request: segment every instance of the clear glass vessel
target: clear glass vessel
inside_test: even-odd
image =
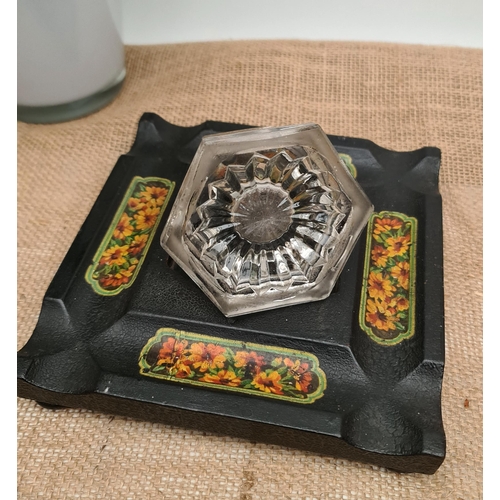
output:
[[[204,136],[183,182],[161,237],[162,246],[180,267],[188,274],[223,313],[229,317],[323,299],[329,296],[341,271],[373,209],[372,204],[346,167],[321,128],[316,123],[274,128],[259,128]]]

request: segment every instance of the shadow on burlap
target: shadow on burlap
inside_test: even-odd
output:
[[[263,42],[227,42],[138,47],[127,47],[127,80],[119,98],[99,113],[76,121],[54,125],[18,125],[18,347],[22,347],[34,329],[44,293],[120,154],[127,153],[133,141],[139,117],[149,110],[178,125],[194,125],[209,119],[263,126],[317,122],[330,134],[367,138],[384,147],[402,151],[437,145],[443,153],[440,183],[443,198],[446,319],[446,360],[442,408],[447,441],[447,458],[435,475],[399,474],[378,467],[271,446],[79,410],[48,411],[27,400],[18,400],[18,498],[84,499],[169,498],[223,498],[244,500],[272,498],[307,499],[477,499],[482,497],[482,231],[482,50],[362,43],[267,41]]]

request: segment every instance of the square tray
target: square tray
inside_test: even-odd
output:
[[[18,396],[34,400],[47,407],[77,407],[187,427],[367,462],[404,472],[434,473],[445,458],[445,439],[441,414],[441,388],[444,366],[443,247],[441,198],[438,188],[440,150],[429,147],[410,152],[392,152],[363,139],[327,136],[375,206],[375,212],[353,251],[332,294],[325,300],[227,319],[161,248],[158,239],[187,170],[203,135],[247,128],[248,126],[210,121],[194,127],[178,127],[149,112],[141,117],[135,142],[129,153],[120,157],[49,287],[44,298],[38,323],[29,341],[18,353]]]

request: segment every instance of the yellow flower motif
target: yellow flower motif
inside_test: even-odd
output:
[[[404,311],[409,309],[409,302],[408,298],[403,295],[397,295],[393,297],[386,297],[384,301],[378,302],[377,303],[378,308],[386,314],[386,316],[398,316],[399,318],[398,312]]]
[[[146,204],[139,199],[133,197],[128,200],[128,205],[129,209],[133,211],[137,211],[143,209],[145,205]]]
[[[257,373],[253,379],[252,383],[257,389],[266,393],[283,394],[282,390],[281,377],[277,371],[273,371],[268,375],[264,372]]]
[[[387,238],[386,242],[388,254],[389,257],[402,256],[407,252],[410,245],[410,236],[408,233],[407,235],[394,238],[393,237]]]
[[[129,245],[118,246],[120,245],[114,245],[114,246],[104,251],[101,258],[99,262],[100,265],[115,265],[120,266],[125,263],[128,253]]]
[[[160,208],[147,208],[140,211],[133,216],[136,221],[136,228],[139,230],[149,229],[153,227],[156,223],[157,217],[160,212]]]
[[[396,218],[376,218],[374,222],[374,226],[373,233],[377,235],[388,232],[392,230],[396,230],[401,228],[403,223],[400,219]]]
[[[177,363],[171,371],[171,372],[175,372],[175,378],[186,378],[190,376],[191,374],[191,369],[189,365],[185,364],[181,361],[178,361]]]
[[[161,207],[161,204],[157,204],[157,201],[154,199],[150,199],[152,200],[147,201],[145,205],[144,204],[145,208],[147,208],[154,209],[158,207]]]
[[[392,284],[390,280],[384,277],[384,275],[380,272],[370,272],[368,280],[369,287],[368,288],[368,293],[371,298],[377,298],[383,300],[387,297],[392,297],[396,289]]]
[[[241,383],[241,378],[237,377],[234,371],[226,370],[220,370],[216,375],[206,374],[201,378],[199,379],[201,382],[205,382],[215,384],[228,386],[235,387],[239,386]]]
[[[410,267],[409,263],[405,261],[402,261],[393,266],[390,271],[391,276],[397,279],[399,284],[403,289],[408,290],[409,283]]]
[[[118,272],[114,274],[109,274],[102,277],[99,280],[102,286],[108,288],[116,288],[120,286],[129,282],[132,275],[134,271],[136,266],[130,266],[128,270],[122,269]]]
[[[383,246],[379,245],[375,245],[372,250],[371,253],[372,262],[373,262],[375,266],[380,267],[385,267],[387,263],[388,256],[388,252]]]
[[[402,296],[398,296],[395,300],[395,307],[396,307],[398,311],[402,311],[410,309],[409,308],[409,301],[406,297]]]
[[[129,253],[134,256],[142,252],[148,240],[149,236],[148,234],[145,234],[141,235],[136,235],[133,240],[130,244]]]
[[[168,193],[168,189],[161,187],[151,186],[147,186],[145,190],[140,193],[141,200],[147,202],[153,201],[157,207],[162,206]]]
[[[376,300],[368,299],[367,302],[366,322],[370,324],[374,327],[380,330],[387,331],[396,329],[395,323],[398,318],[394,316],[384,303],[380,302]]]
[[[134,228],[131,224],[131,218],[124,213],[123,213],[120,220],[114,230],[113,234],[113,238],[121,240],[130,235],[134,232]]]
[[[240,368],[244,367],[248,367],[252,371],[258,371],[264,363],[264,356],[259,355],[253,351],[250,352],[246,351],[238,351],[235,355],[235,367]]]

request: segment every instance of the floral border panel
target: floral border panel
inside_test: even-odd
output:
[[[394,345],[413,336],[415,328],[416,235],[417,231],[417,219],[398,212],[384,211],[372,214],[367,229],[368,238],[366,249],[359,321],[361,328],[376,342],[382,345]]]
[[[139,358],[140,374],[173,382],[179,382],[207,388],[211,388],[273,398],[300,403],[311,403],[323,396],[326,385],[326,376],[319,366],[319,361],[313,354],[290,349],[231,340],[167,328],[161,328],[148,342],[142,350]]]
[[[152,177],[143,178],[138,176],[133,178],[109,228],[98,249],[86,274],[86,280],[98,294],[108,296],[114,295],[131,286],[138,274],[141,266],[145,258],[154,235],[174,189],[175,183],[167,179]]]
[[[347,167],[353,178],[357,178],[357,171],[355,165],[353,164],[351,156],[347,154],[343,153],[339,153],[340,158],[342,159],[346,167]]]

